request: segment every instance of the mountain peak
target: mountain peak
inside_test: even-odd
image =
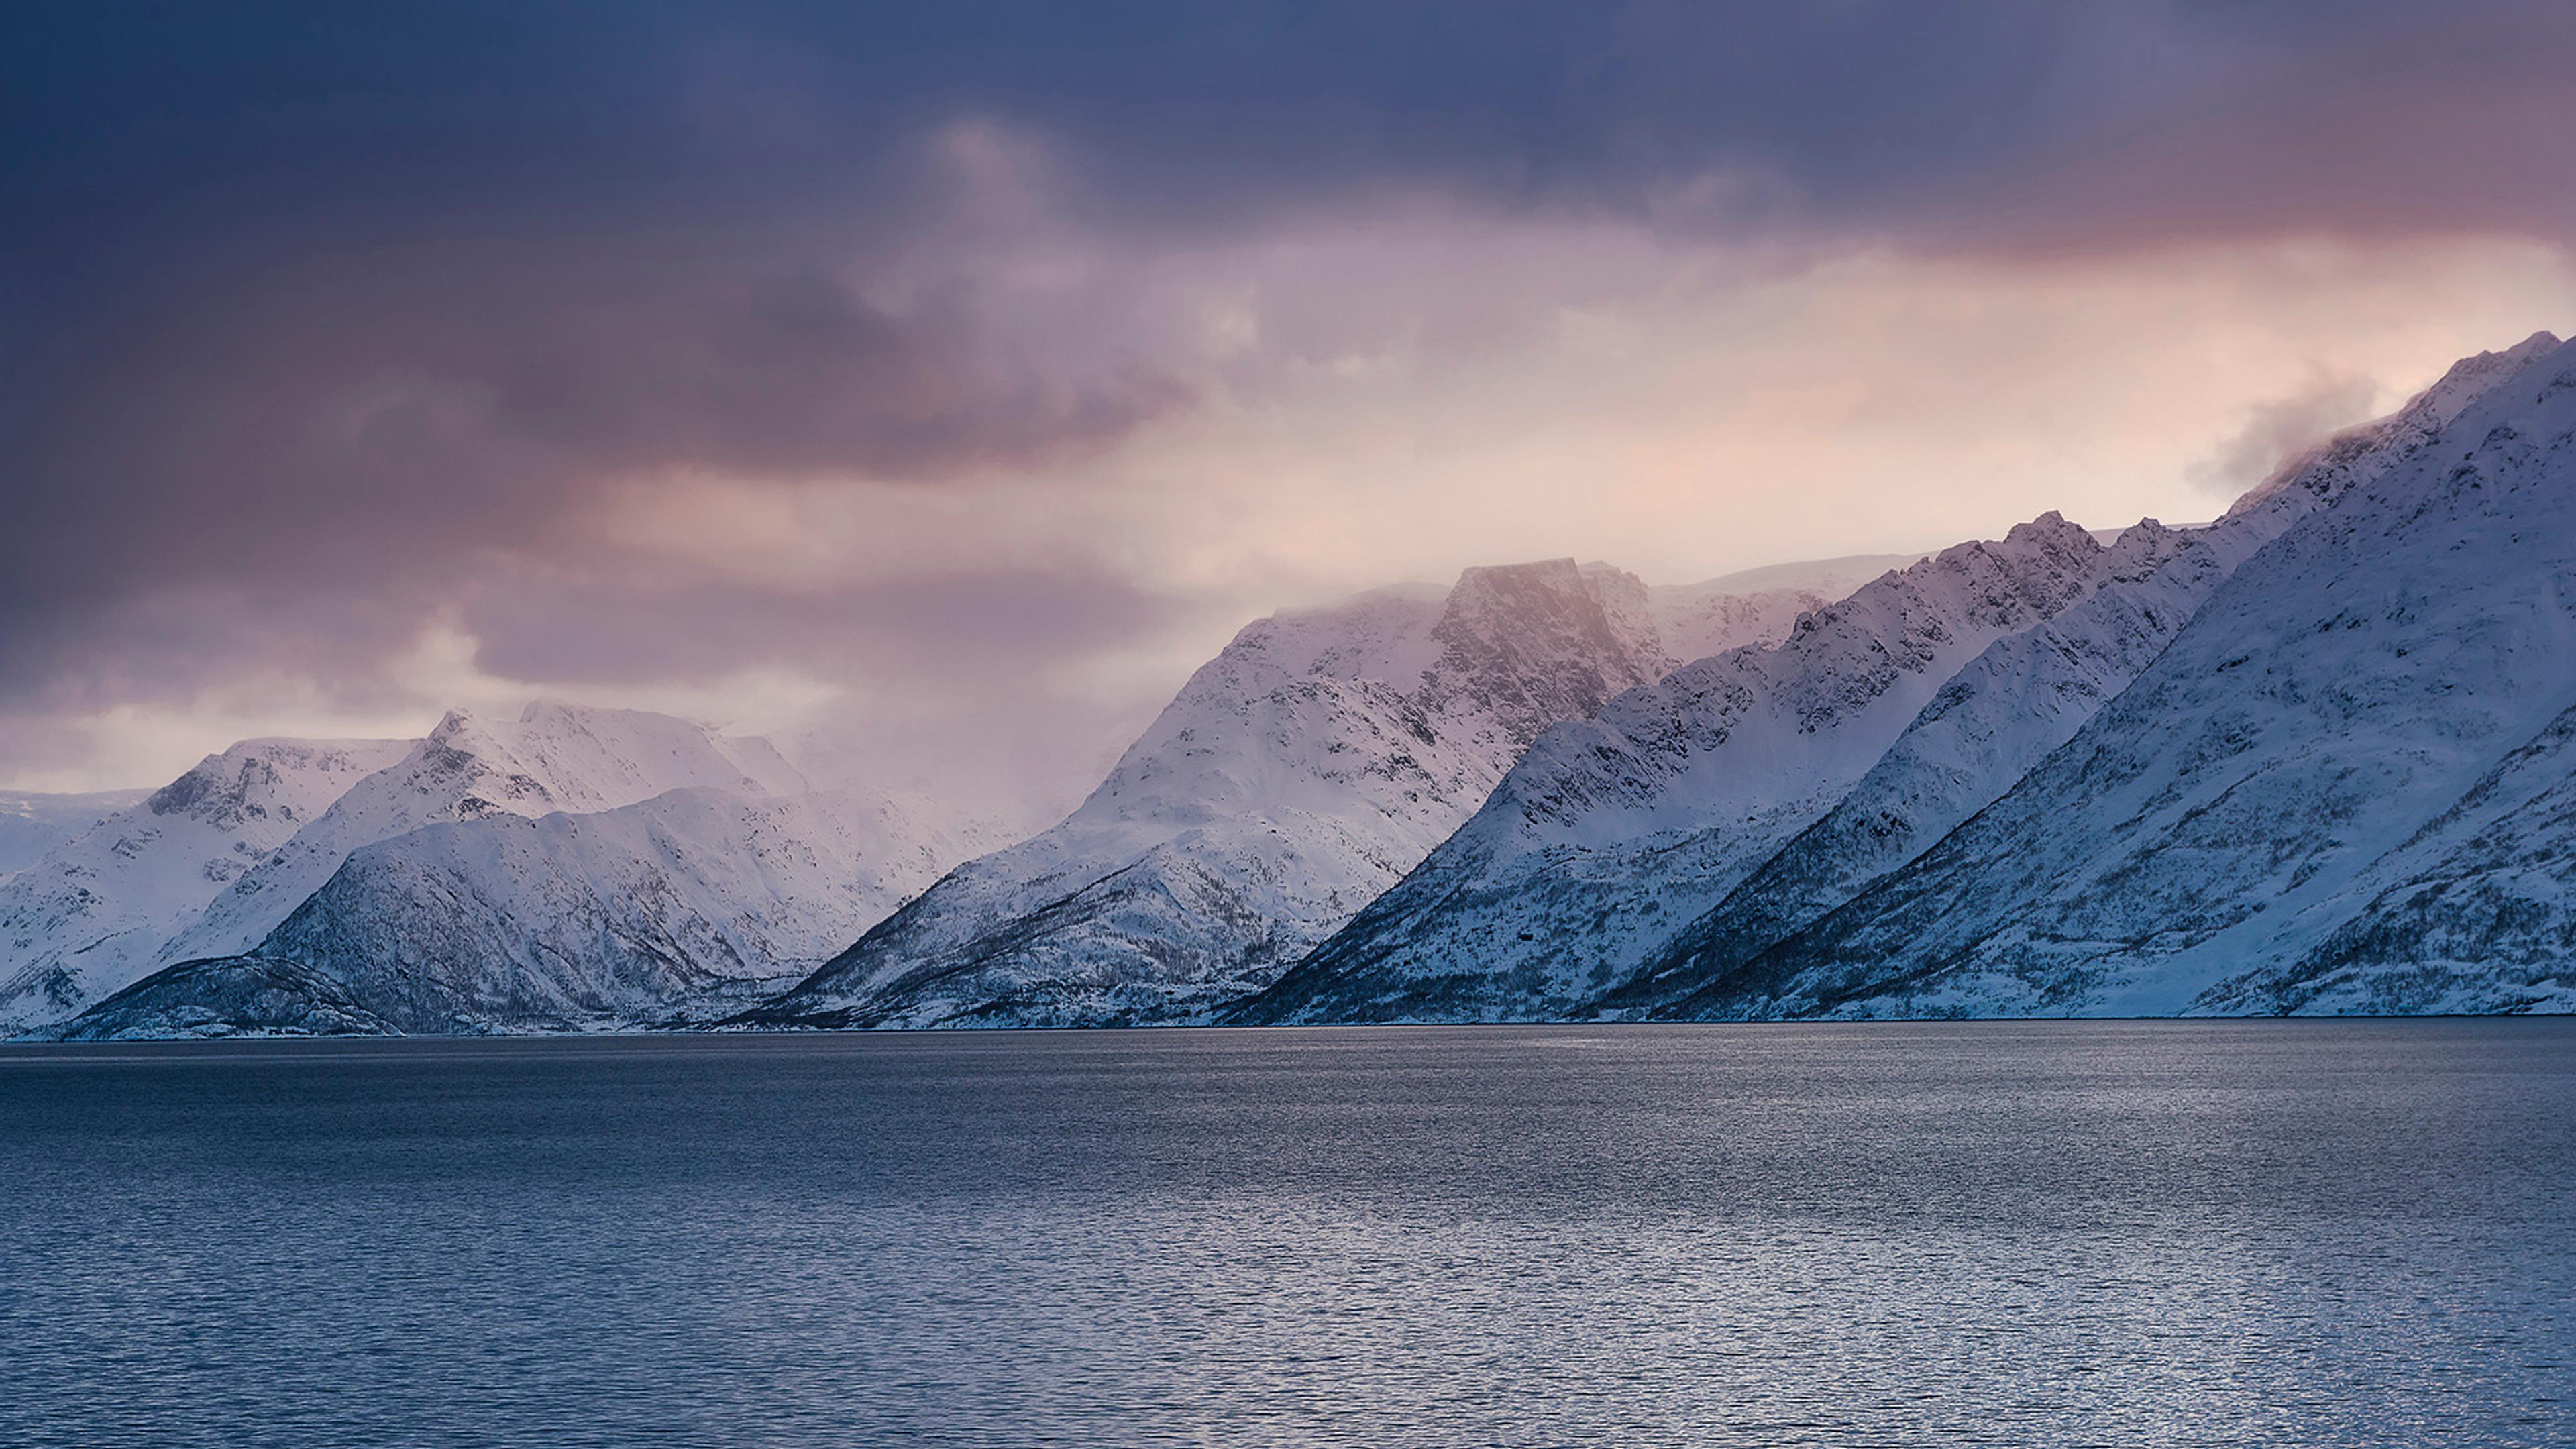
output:
[[[2566,346],[2554,334],[2543,329],[2505,350],[2481,352],[2455,362],[2441,377],[2389,416],[2341,432],[2318,446],[2292,456],[2227,510],[2225,521],[2239,520],[2262,509],[2282,510],[2293,516],[2321,503],[2332,503],[2365,477],[2355,467],[2363,464],[2370,473],[2389,466],[2445,429],[2489,393],[2508,384]],[[2275,531],[2287,521],[2275,520]]]
[[[265,811],[267,798],[287,775],[309,769],[362,774],[382,765],[403,748],[400,741],[364,740],[310,740],[265,737],[241,740],[221,752],[208,755],[189,771],[144,798],[143,808],[156,817],[186,814],[221,823],[236,819],[243,811]]]
[[[1464,570],[1448,598],[1436,636],[1471,630],[1486,632],[1554,619],[1563,621],[1575,615],[1598,616],[1607,628],[1634,627],[1646,618],[1647,589],[1636,576],[1606,564],[1579,565],[1571,557],[1520,564],[1479,566]]]
[[[2205,530],[2171,527],[2150,516],[2122,531],[2105,551],[2104,560],[2110,580],[2119,583],[2135,582],[2151,576],[2190,549],[2200,546],[2198,541]]]
[[[357,781],[395,762],[410,746],[404,741],[247,739],[207,758],[141,802],[105,817],[0,884],[0,1031],[56,1020],[145,972],[156,949],[241,873],[289,840]]]
[[[2454,372],[2471,362],[2492,358],[2502,367],[2518,367],[2544,354],[2555,351],[2566,345],[2562,339],[2546,328],[2536,331],[2521,342],[2499,353],[2482,353],[2455,366]]]
[[[2447,425],[2490,387],[2520,372],[2538,359],[2559,350],[2564,345],[2555,334],[2543,329],[2503,351],[2483,351],[2455,362],[2440,379],[2409,402],[2397,416],[2397,420],[2415,419],[2434,429]]]
[[[558,811],[596,812],[620,808],[681,787],[800,794],[805,782],[764,742],[730,740],[673,715],[537,700],[511,718],[488,719],[464,708],[453,710],[401,760],[351,787],[318,816],[207,904],[204,915],[164,947],[165,961],[245,952],[325,882],[353,850],[425,825],[504,814],[534,818]]]
[[[1622,570],[1566,558],[1523,564],[1472,568],[1464,572],[1431,636],[1442,652],[1425,676],[1424,696],[1436,709],[1467,700],[1494,717],[1512,740],[1524,743],[1553,722],[1587,716],[1618,691],[1658,677],[1669,668],[1643,582]]]
[[[219,795],[238,794],[258,758],[240,743],[222,752],[208,755],[184,774],[149,795],[144,807],[158,817],[193,811]]]
[[[1572,557],[1564,557],[1513,563],[1470,566],[1462,570],[1455,588],[1461,591],[1488,580],[1560,580],[1571,583],[1579,579],[1583,567]]]
[[[2052,509],[2010,528],[2001,542],[2004,546],[2019,549],[2071,549],[2081,552],[2099,551],[2101,546],[2090,530],[2069,520],[2060,511]]]

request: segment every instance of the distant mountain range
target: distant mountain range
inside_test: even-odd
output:
[[[0,882],[5,880],[60,845],[81,834],[109,815],[142,801],[151,791],[139,789],[59,794],[26,792],[0,792]]]
[[[144,800],[0,797],[26,859],[0,880],[0,1028],[67,1037],[379,1032],[2576,1009],[2576,351],[2545,335],[2465,361],[2399,412],[2290,461],[2213,524],[2093,532],[2052,514],[1938,553],[1785,566],[1673,589],[1572,559],[1469,570],[1450,588],[1403,587],[1251,624],[1197,674],[1072,816],[1014,844],[915,799],[815,790],[775,748],[663,716],[541,703],[513,721],[453,715],[418,742],[245,741]]]
[[[340,1028],[421,1032],[600,1029],[655,1024],[787,986],[955,862],[997,842],[908,798],[815,790],[763,739],[730,737],[660,714],[538,703],[512,719],[452,713],[420,741],[246,741],[68,842],[0,885],[0,1020],[15,1029],[97,1030],[68,1020],[87,1009],[130,1034],[254,1032],[328,1019]],[[251,980],[303,983],[347,1007],[333,1014],[283,988],[246,993]]]

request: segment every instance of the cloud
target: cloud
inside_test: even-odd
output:
[[[2367,376],[2318,368],[2299,391],[2248,407],[2243,427],[2208,454],[2186,466],[2185,477],[2209,491],[2220,504],[2228,503],[2265,479],[2291,459],[2343,429],[2372,417],[2382,390],[2378,382]]]
[[[963,572],[916,580],[856,581],[820,590],[765,588],[739,581],[600,578],[565,574],[517,579],[478,590],[459,613],[456,624],[476,641],[475,665],[494,676],[577,687],[628,686],[677,679],[713,680],[739,670],[792,667],[840,680],[899,682],[934,680],[933,691],[950,697],[1042,688],[1069,664],[1167,628],[1187,605],[1158,596],[1132,579],[1098,573],[1014,571],[980,575]]]
[[[980,472],[1044,472],[1103,448],[1186,401],[1178,383],[1135,366],[1067,373],[1032,364],[986,338],[962,295],[880,306],[822,270],[737,258],[624,257],[614,249],[521,249],[318,264],[208,302],[143,345],[90,370],[72,366],[33,390],[0,465],[21,480],[0,538],[0,626],[16,644],[0,667],[0,696],[50,677],[147,597],[233,583],[251,597],[411,601],[475,573],[484,554],[548,554],[595,530],[596,516],[632,480],[700,470],[747,482],[832,478],[933,483]],[[335,609],[361,652],[383,645],[376,622]]]
[[[371,726],[437,707],[433,690],[545,686],[718,698],[750,669],[876,710],[1060,710],[1106,728],[1167,689],[1248,610],[1492,558],[1598,552],[1670,578],[1786,552],[1921,546],[2055,504],[2138,510],[2350,415],[2364,386],[2410,386],[2454,352],[2558,325],[2576,179],[2573,15],[2551,5],[1263,4],[636,4],[599,8],[466,3],[384,8],[314,26],[300,7],[11,6],[0,28],[0,123],[31,142],[0,188],[0,772],[121,770],[118,740],[176,738],[119,716]],[[445,674],[417,669],[426,640],[459,652]]]

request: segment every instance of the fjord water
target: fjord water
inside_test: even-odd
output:
[[[517,1445],[2566,1443],[2576,1439],[2576,1023],[2506,1020],[1119,1032],[35,1047],[0,1050],[0,1443]]]

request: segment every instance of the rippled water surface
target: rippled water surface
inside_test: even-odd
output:
[[[2567,1444],[2576,1440],[2576,1023],[2443,1021],[1275,1031],[7,1048],[0,1059],[0,1444],[532,1444]]]

